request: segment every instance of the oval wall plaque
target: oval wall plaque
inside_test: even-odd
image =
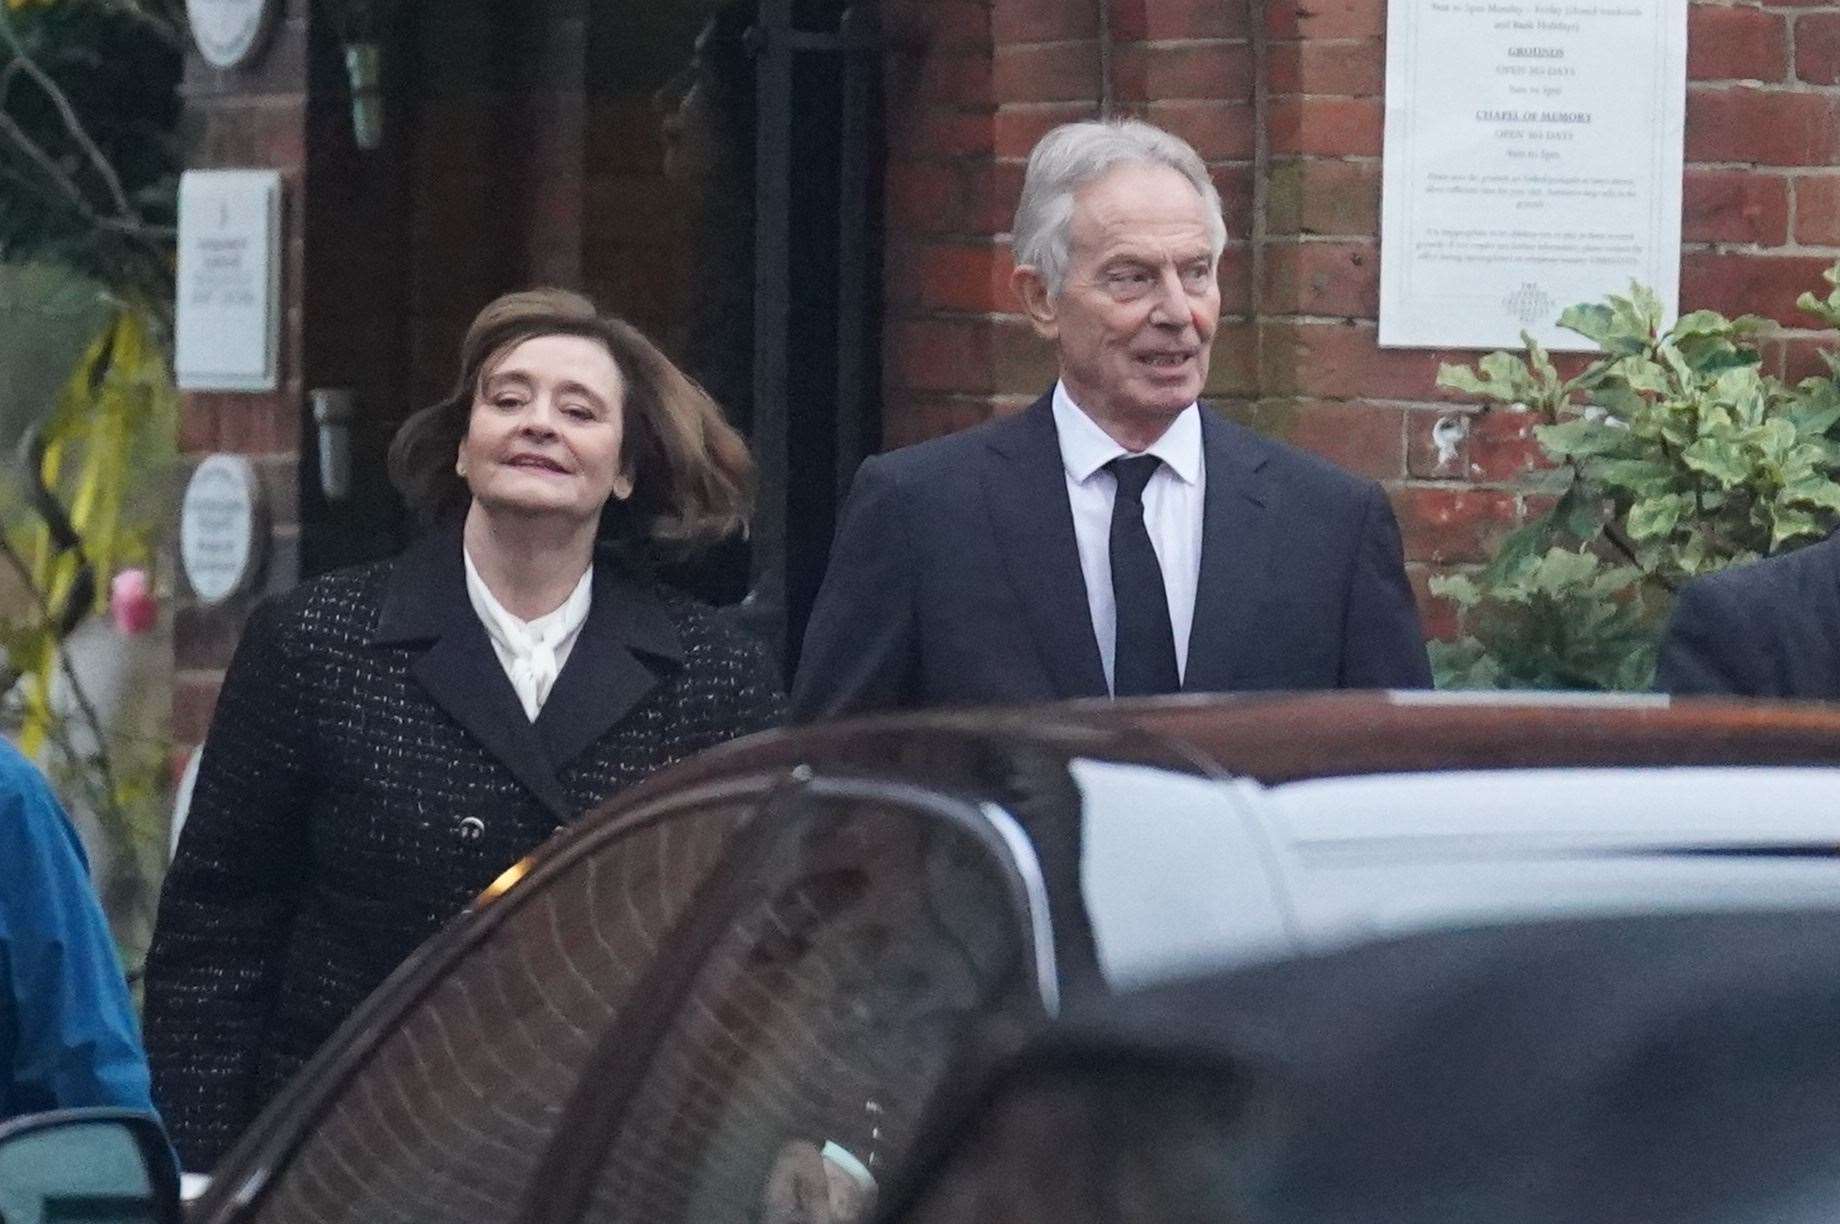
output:
[[[180,521],[180,555],[188,583],[200,601],[209,604],[219,603],[247,587],[258,568],[264,529],[258,480],[252,463],[242,455],[218,454],[206,458],[193,473],[183,496]]]
[[[219,69],[238,67],[252,58],[266,37],[280,8],[280,0],[186,0],[187,15],[195,43],[204,59]]]

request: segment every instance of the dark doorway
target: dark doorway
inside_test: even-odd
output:
[[[828,555],[838,505],[856,465],[879,434],[880,64],[873,4],[838,0],[687,0],[674,6],[600,5],[591,18],[589,48],[590,141],[584,271],[590,288],[652,332],[715,395],[750,439],[760,464],[761,504],[752,536],[673,568],[667,577],[715,603],[738,605],[736,615],[770,642],[789,673]]]
[[[304,575],[387,554],[400,546],[408,524],[383,475],[383,451],[403,417],[447,392],[465,324],[490,296],[540,280],[572,279],[550,267],[578,267],[579,286],[648,333],[713,393],[750,440],[760,465],[760,506],[752,536],[670,568],[665,577],[733,614],[769,642],[789,673],[826,563],[838,507],[857,464],[880,437],[881,69],[874,0],[564,0],[520,21],[486,0],[462,0],[402,21],[391,101],[391,143],[374,155],[351,150],[337,75],[319,83],[328,103],[315,136],[315,229],[361,276],[363,294],[309,288],[311,385],[356,385],[367,408],[353,437],[353,491],[336,502],[319,495],[315,425],[303,420],[302,567]],[[337,74],[339,48],[316,46],[316,69]]]

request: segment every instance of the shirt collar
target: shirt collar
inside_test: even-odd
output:
[[[1077,483],[1084,483],[1114,458],[1132,453],[1107,434],[1071,398],[1062,382],[1057,381],[1052,398],[1052,407],[1063,463],[1068,474]],[[1192,404],[1176,417],[1160,438],[1142,453],[1156,456],[1180,479],[1191,486],[1200,479],[1202,461],[1201,432],[1198,407]]]
[[[515,653],[530,649],[536,642],[553,646],[578,629],[585,620],[591,604],[593,567],[588,568],[564,602],[551,612],[526,622],[510,612],[492,593],[463,546],[462,550],[468,595],[475,611],[493,637]]]

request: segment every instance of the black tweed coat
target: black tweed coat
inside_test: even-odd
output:
[[[774,724],[782,713],[779,685],[765,651],[697,603],[629,575],[611,560],[596,564],[590,613],[537,721],[528,720],[467,598],[459,533],[432,535],[396,559],[319,578],[258,607],[246,628],[222,687],[181,843],[165,883],[146,978],[145,1030],[157,1102],[187,1170],[209,1170],[262,1106],[383,978],[506,867],[577,815],[651,773],[709,746]]]

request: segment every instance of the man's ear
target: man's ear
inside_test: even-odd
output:
[[[1045,279],[1035,267],[1025,265],[1016,267],[1011,276],[1012,287],[1037,334],[1047,341],[1056,341],[1058,337],[1057,303],[1049,290]]]

